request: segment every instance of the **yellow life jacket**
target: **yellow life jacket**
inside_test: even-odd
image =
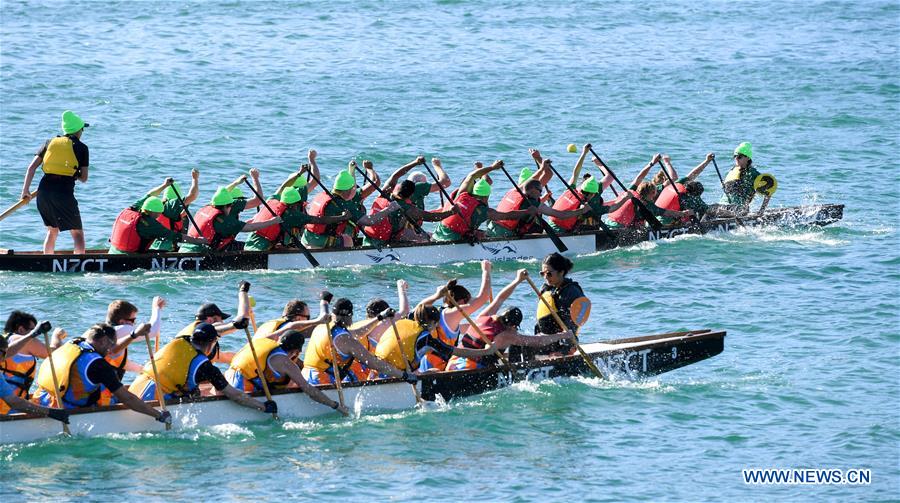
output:
[[[288,375],[281,375],[277,377],[274,371],[268,367],[268,359],[272,352],[280,348],[279,342],[265,337],[254,338],[253,345],[260,363],[263,368],[263,373],[270,387],[285,387],[291,381]],[[241,350],[236,353],[231,362],[230,368],[235,371],[240,372],[246,380],[256,379],[259,375],[249,344],[246,344]]]
[[[367,351],[374,354],[377,342],[370,339],[369,335],[378,324],[372,324],[369,330],[363,333],[358,337],[358,341],[365,347]],[[371,321],[368,319],[364,319],[354,323],[350,326],[350,330],[353,331],[358,329],[364,326]]]
[[[741,176],[741,170],[739,166],[735,166],[727,173],[725,178],[725,182],[734,181],[740,180]],[[747,171],[749,172],[749,168]]]
[[[591,301],[586,297],[582,296],[575,299],[569,307],[569,313],[572,320],[577,326],[583,326],[589,319],[591,308]],[[548,316],[552,316],[551,312],[547,307],[544,302],[538,300],[536,320],[541,320]],[[547,302],[554,312],[558,312],[554,296],[552,295],[552,291],[545,291],[541,295]],[[558,327],[555,318],[551,318],[551,323]]]
[[[255,332],[254,338],[258,338],[267,337],[279,329],[288,322],[288,319],[284,317],[281,317],[276,319],[268,321],[258,326]]]
[[[416,357],[415,347],[417,338],[424,330],[422,326],[416,321],[407,319],[403,319],[395,323],[402,346],[403,351],[402,356],[392,327],[387,329],[381,338],[376,348],[375,355],[383,360],[388,362],[399,370],[406,370],[406,365],[404,359],[410,364],[412,370],[418,369],[419,363]]]
[[[42,169],[46,174],[50,174],[66,176],[75,176],[79,166],[74,150],[72,139],[67,136],[59,136],[52,139],[48,145],[43,157]]]
[[[553,313],[557,311],[556,303],[551,291],[546,291],[541,294],[546,303],[538,299],[537,312],[536,318],[539,320],[547,316],[551,316],[551,308]],[[549,305],[550,309],[546,306]]]
[[[200,322],[199,320],[195,320],[195,321],[185,326],[182,330],[177,333],[176,337],[183,337],[185,336],[190,337],[193,333],[196,327]]]
[[[188,373],[192,363],[197,356],[203,356],[192,345],[187,337],[178,336],[154,354],[159,380],[154,379],[153,367],[150,362],[145,365],[140,374],[128,389],[133,392],[140,393],[144,388],[148,380],[155,381],[165,394],[176,393],[189,394],[192,390],[186,389],[189,377]]]
[[[315,327],[310,338],[303,360],[304,367],[314,368],[320,371],[325,372],[332,367],[332,338],[328,332],[325,324],[320,324]],[[338,354],[337,363],[342,368],[353,362],[353,356]],[[339,331],[344,332],[347,330],[340,327],[331,326],[333,333]]]
[[[82,339],[73,339],[52,352],[49,359],[44,360],[41,365],[37,377],[38,390],[35,395],[47,394],[50,399],[50,406],[67,408],[93,405],[99,397],[101,384],[88,382],[86,371],[88,366],[93,360],[102,358],[99,354],[95,353],[90,345]],[[64,404],[57,403],[54,388],[53,369],[55,369],[59,395],[63,400]],[[81,358],[84,353],[89,353],[89,357]],[[50,364],[51,359],[53,363],[53,368]]]

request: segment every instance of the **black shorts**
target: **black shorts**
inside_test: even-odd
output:
[[[74,181],[58,180],[52,175],[44,175],[39,185],[36,205],[46,227],[55,227],[62,231],[82,229],[82,222],[77,201],[74,196]]]

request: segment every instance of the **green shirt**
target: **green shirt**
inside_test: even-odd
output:
[[[346,210],[350,215],[350,221],[347,222],[347,226],[353,229],[355,222],[365,216],[365,209],[362,205],[362,200],[359,189],[352,200],[348,201],[338,197],[330,201],[326,206],[324,210],[324,216],[339,216]],[[338,236],[334,233],[335,225],[326,226],[326,232],[322,234],[317,234],[306,228],[302,235],[302,243],[306,246],[321,248],[340,246],[340,240],[335,240]]]
[[[742,172],[736,165],[725,177],[725,192],[720,200],[720,204],[740,206],[745,207],[749,206],[755,192],[753,186],[754,181],[761,174],[752,166]]]
[[[414,192],[410,197],[410,201],[417,207],[422,210],[426,209],[425,208],[425,198],[430,194],[432,185],[433,184],[424,182],[420,183],[416,183]]]
[[[392,236],[402,231],[405,226],[409,224],[404,214],[405,211],[412,206],[404,201],[397,201],[401,208],[389,214],[387,218],[391,225],[391,234]],[[363,245],[370,246],[381,247],[389,243],[386,241],[376,239],[365,234],[363,240]]]
[[[460,241],[464,239],[464,237],[446,227],[440,222],[436,227],[432,237],[433,241],[440,241],[444,242],[449,241]],[[483,204],[477,207],[473,213],[469,223],[469,232],[473,232],[478,229],[483,222],[487,220],[488,206]]]
[[[221,240],[227,238],[236,236],[243,228],[247,222],[240,221],[235,214],[235,208],[239,200],[235,200],[235,206],[233,206],[231,212],[227,215],[219,215],[213,221],[213,228],[217,237]],[[213,251],[213,248],[207,245],[202,245],[187,243],[181,244],[180,252],[200,253]],[[243,209],[243,205],[247,202],[245,200],[239,209]]]
[[[155,241],[164,240],[174,243],[179,242],[181,235],[169,229],[155,219],[143,214],[142,214],[137,224],[136,231],[142,241]],[[140,209],[144,202],[149,196],[144,196],[133,204],[129,208],[140,213]],[[110,245],[109,253],[116,254],[121,254],[125,253]]]
[[[282,221],[280,225],[284,228],[290,229],[292,234],[299,238],[300,231],[304,229],[305,225],[311,222],[312,217],[303,211],[299,202],[297,204],[289,208],[281,215]],[[245,250],[260,251],[266,251],[272,249],[275,243],[258,234],[256,231],[250,234],[244,248]],[[289,233],[284,233],[281,245],[294,247],[294,242]]]

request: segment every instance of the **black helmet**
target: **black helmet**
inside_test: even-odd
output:
[[[217,339],[218,337],[218,333],[215,327],[209,323],[200,323],[194,329],[191,336],[191,341],[200,344],[206,344]]]
[[[305,337],[302,332],[295,330],[289,330],[280,336],[278,341],[281,348],[286,351],[301,350],[305,341]]]
[[[506,309],[500,316],[499,319],[505,326],[510,327],[514,326],[519,327],[523,320],[523,315],[521,310],[516,307]]]

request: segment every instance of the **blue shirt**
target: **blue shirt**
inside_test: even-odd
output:
[[[4,379],[0,377],[0,399],[11,395],[16,395],[16,387],[10,384]]]

